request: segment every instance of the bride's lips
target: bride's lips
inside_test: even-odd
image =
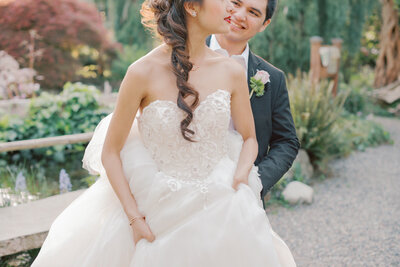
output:
[[[231,22],[231,16],[227,16],[229,17],[225,17],[224,20],[230,24]]]

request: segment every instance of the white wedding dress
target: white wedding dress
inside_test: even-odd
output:
[[[99,174],[100,178],[87,190],[75,200],[56,218],[40,251],[32,266],[59,267],[63,266],[124,267],[239,267],[296,266],[289,248],[272,230],[260,199],[261,184],[257,171],[257,166],[253,166],[249,178],[249,185],[240,184],[238,192],[232,188],[233,176],[243,141],[240,133],[229,129],[230,115],[230,92],[219,89],[206,97],[194,111],[194,118],[189,128],[195,131],[195,143],[184,140],[181,134],[179,125],[185,114],[173,101],[158,100],[149,104],[135,120],[126,142],[120,154],[125,175],[139,208],[157,239],[153,242],[142,239],[135,246],[131,227],[119,201],[108,180],[100,158],[103,143],[112,114],[103,119],[96,128],[94,135],[85,152],[83,160],[83,167],[93,174]]]

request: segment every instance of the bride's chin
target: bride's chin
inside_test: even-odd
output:
[[[226,27],[218,29],[218,31],[215,31],[214,34],[226,34],[230,32],[230,30],[229,25],[226,25]]]

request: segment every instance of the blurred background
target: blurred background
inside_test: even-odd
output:
[[[160,43],[141,25],[140,9],[142,0],[0,0],[0,210],[27,204],[33,201],[84,189],[93,184],[97,179],[81,168],[84,150],[98,122],[112,111],[120,83],[129,65]],[[292,207],[298,200],[291,203],[283,192],[291,182],[296,181],[308,186],[336,175],[330,164],[338,159],[345,159],[351,155],[379,145],[394,146],[400,133],[399,121],[400,113],[400,0],[280,0],[270,26],[251,41],[250,46],[254,52],[286,73],[292,112],[304,157],[297,159],[292,168],[271,191],[266,200],[268,207]],[[29,266],[39,248],[36,243],[30,247],[22,247],[13,251],[0,247],[0,266]],[[16,141],[31,140],[22,147]],[[56,141],[45,139],[54,136],[62,137]],[[394,125],[397,130],[390,129]]]

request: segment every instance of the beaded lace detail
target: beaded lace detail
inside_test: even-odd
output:
[[[227,141],[227,137],[230,119],[230,92],[226,90],[218,89],[206,97],[197,107],[193,113],[193,119],[188,128],[195,132],[193,138],[197,142],[190,142],[184,139],[180,130],[180,123],[187,114],[179,108],[175,102],[167,100],[157,100],[152,102],[144,108],[142,113],[138,118],[138,125],[144,145],[150,152],[160,171],[171,177],[171,180],[167,182],[171,190],[175,191],[179,190],[182,184],[193,184],[203,193],[207,193],[207,178],[215,166],[228,152]]]

